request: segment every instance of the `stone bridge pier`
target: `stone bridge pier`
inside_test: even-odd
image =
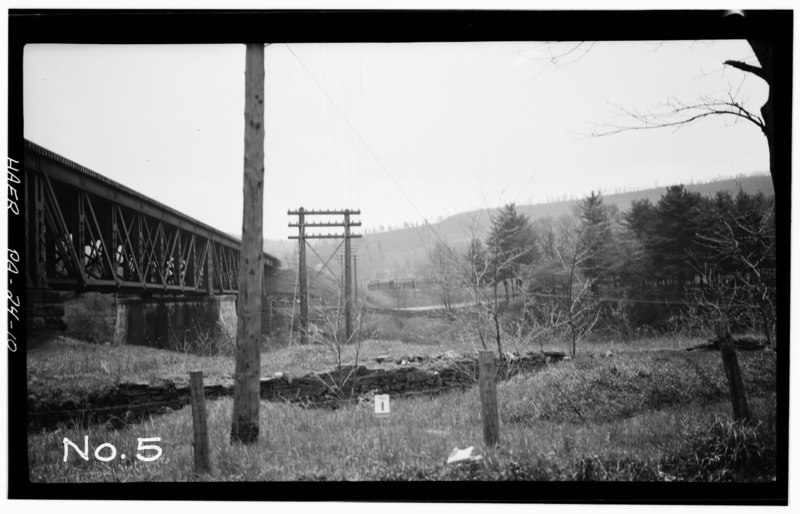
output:
[[[233,350],[235,346],[237,324],[236,295],[214,295],[210,296],[145,298],[141,297],[119,298],[117,302],[115,332],[115,343],[148,346],[165,349],[202,353],[215,353],[220,350]],[[271,304],[265,297],[262,302],[262,330],[268,333],[271,323]]]

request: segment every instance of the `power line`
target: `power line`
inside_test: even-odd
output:
[[[428,220],[423,214],[410,197],[400,185],[377,154],[367,142],[358,130],[343,112],[310,70],[293,50],[288,43],[284,45],[295,58],[326,98],[364,146],[382,170],[389,178],[410,205],[422,219]],[[447,244],[426,220],[425,224],[443,244]]]
[[[677,300],[679,301],[665,299],[661,300],[639,300],[628,298],[595,297],[585,297],[584,300],[593,300],[607,302],[623,302],[645,304],[654,304],[670,306],[671,305],[691,305],[698,306],[703,305],[702,303],[690,302],[683,300]],[[527,296],[550,298],[569,299],[573,297],[567,295],[563,295],[547,293],[528,293]]]

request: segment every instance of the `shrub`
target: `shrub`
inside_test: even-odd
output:
[[[164,341],[164,349],[184,353],[192,353],[202,356],[230,356],[235,354],[236,346],[236,333],[229,334],[222,323],[218,322],[212,326],[203,327],[196,322],[180,337],[172,331]]]
[[[687,450],[663,463],[663,468],[668,472],[679,477],[683,480],[716,482],[775,481],[776,459],[776,450],[774,414],[766,423],[760,422],[753,424],[717,420],[708,429],[695,432],[690,438]]]

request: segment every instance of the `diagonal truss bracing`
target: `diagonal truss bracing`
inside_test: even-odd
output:
[[[206,225],[26,140],[24,171],[26,281],[29,287],[58,289],[185,294],[236,294],[238,290],[238,271],[241,243],[237,238]],[[262,255],[267,271],[279,267],[281,261],[266,253]]]

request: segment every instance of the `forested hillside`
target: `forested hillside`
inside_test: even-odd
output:
[[[498,213],[496,208],[458,214],[428,226],[424,224],[380,232],[365,233],[363,238],[353,243],[359,256],[359,273],[363,280],[391,279],[417,275],[426,264],[438,238],[457,249],[464,250],[473,235],[483,237],[490,231],[491,218]],[[762,192],[769,195],[774,194],[771,179],[767,174],[718,180],[707,183],[685,185],[686,191],[708,196],[724,190],[735,192],[741,190],[747,193]],[[581,199],[571,199],[561,201],[528,205],[516,205],[517,212],[528,217],[530,221],[548,217],[557,218],[570,212]],[[634,201],[647,199],[654,203],[667,191],[666,186],[602,196],[606,205],[615,205],[620,212],[628,210]],[[297,266],[297,242],[293,240],[264,239],[264,249],[282,260],[284,269]],[[321,257],[326,260],[336,247],[335,243],[314,243]],[[323,262],[312,252],[308,253],[309,266],[315,266]],[[332,267],[334,262],[339,266],[335,256],[328,265]],[[370,213],[364,213],[362,218],[365,222]]]
[[[485,237],[491,226],[491,218],[497,215],[497,208],[458,214],[436,223],[382,232],[365,234],[364,238],[357,242],[359,257],[359,270],[365,280],[399,278],[418,274],[421,266],[426,264],[436,241],[440,238],[449,245],[463,251],[473,236]],[[706,196],[725,190],[735,192],[741,190],[747,193],[756,193],[760,191],[768,195],[773,195],[771,178],[767,175],[754,175],[685,186],[687,191]],[[580,199],[572,199],[556,202],[515,206],[518,212],[528,217],[530,221],[550,217],[555,219],[570,212]],[[666,191],[667,187],[662,187],[602,196],[606,205],[615,205],[620,212],[629,209],[633,201],[647,199],[655,203]],[[291,256],[296,246],[293,242],[264,242],[268,252],[272,247],[278,256]],[[362,219],[366,219],[370,214],[364,212]]]

